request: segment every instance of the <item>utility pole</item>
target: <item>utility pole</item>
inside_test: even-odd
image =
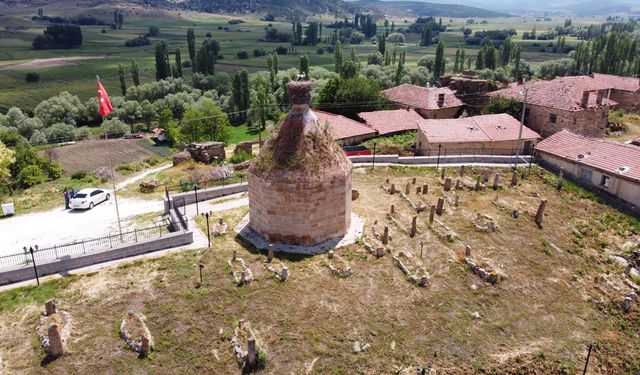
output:
[[[517,171],[518,160],[520,156],[521,141],[524,124],[526,110],[528,93],[528,88],[525,88],[524,93],[524,99],[519,132],[516,148],[516,155],[515,160],[514,167]]]

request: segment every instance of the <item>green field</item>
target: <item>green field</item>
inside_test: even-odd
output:
[[[186,29],[192,26],[195,30],[197,46],[205,37],[206,33],[211,33],[213,38],[219,41],[224,58],[216,66],[217,71],[232,72],[244,68],[251,72],[266,69],[266,57],[252,57],[253,48],[261,47],[270,52],[283,43],[258,42],[269,22],[260,21],[256,16],[241,17],[246,22],[235,26],[227,23],[232,17],[192,12],[169,11],[136,7],[126,8],[122,30],[113,30],[107,26],[83,26],[84,44],[78,49],[36,51],[31,48],[31,42],[48,24],[30,20],[36,12],[36,7],[9,8],[0,6],[0,24],[6,27],[0,31],[0,67],[28,62],[33,59],[70,57],[74,56],[99,57],[91,60],[76,61],[71,65],[41,68],[23,68],[12,70],[0,70],[0,110],[5,110],[15,105],[28,110],[34,108],[40,101],[64,91],[68,91],[84,100],[95,94],[95,76],[99,74],[107,90],[113,94],[119,93],[119,83],[117,77],[117,65],[122,64],[128,68],[132,59],[136,60],[140,67],[142,83],[155,80],[154,53],[154,43],[165,39],[171,52],[177,47],[181,48],[183,61],[187,60]],[[557,54],[540,52],[540,48],[550,41],[524,41],[520,38],[523,32],[530,31],[535,23],[538,32],[543,32],[563,23],[564,19],[558,18],[548,21],[538,21],[534,18],[490,18],[486,24],[465,25],[466,19],[442,19],[450,31],[440,34],[446,45],[445,53],[451,64],[457,47],[462,46],[466,48],[468,57],[474,57],[479,46],[464,45],[461,26],[470,27],[473,31],[512,28],[516,28],[519,34],[511,39],[523,46],[523,58],[533,64],[558,58]],[[44,14],[50,16],[90,15],[111,22],[111,7],[84,8],[62,2],[44,7]],[[311,66],[322,66],[333,70],[333,54],[316,55],[319,46],[297,46],[297,53],[280,56],[280,67],[284,69],[297,66],[300,54],[305,53],[309,55]],[[435,55],[435,45],[424,47],[418,46],[420,34],[408,34],[405,44],[401,46],[407,50],[407,67],[415,67],[418,59],[426,54]],[[152,45],[139,47],[124,47],[125,41],[147,32],[149,25],[160,26],[160,35],[152,40]],[[345,45],[345,57],[353,46],[360,61],[365,61],[367,55],[378,48],[368,40],[359,45]],[[41,76],[39,83],[25,83],[25,73],[36,70]],[[273,26],[282,31],[290,31],[291,25],[285,22],[272,22]],[[600,23],[600,19],[573,20],[574,25]],[[397,28],[407,27],[413,20],[396,19],[395,23]],[[244,60],[236,59],[236,52],[246,50],[251,57]],[[326,24],[334,20],[328,16],[316,18]],[[567,46],[576,44],[575,38],[567,37]],[[334,31],[324,27],[323,35],[328,35]],[[185,78],[190,79],[190,69],[184,69]],[[378,26],[379,31],[385,29],[381,21]],[[221,26],[228,27],[228,31],[217,29]]]

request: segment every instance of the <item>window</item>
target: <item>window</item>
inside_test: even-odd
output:
[[[581,171],[581,179],[591,181],[592,175],[592,171],[584,168],[582,168]]]
[[[601,184],[604,188],[609,188],[610,182],[610,177],[608,176],[603,175],[602,177]]]
[[[573,118],[573,125],[576,125],[577,123],[577,119],[575,118]]]
[[[549,122],[552,123],[556,123],[557,119],[557,115],[555,114],[549,114]]]

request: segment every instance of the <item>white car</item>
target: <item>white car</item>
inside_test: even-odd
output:
[[[80,190],[76,193],[75,197],[70,200],[70,209],[92,209],[96,205],[102,202],[106,201],[110,199],[110,193],[104,190],[92,188],[88,188]]]

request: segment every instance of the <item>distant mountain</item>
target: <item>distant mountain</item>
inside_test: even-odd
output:
[[[271,14],[275,16],[300,16],[318,14],[325,14],[342,15],[354,13],[356,10],[354,3],[346,2],[339,0],[184,0],[175,2],[185,8],[200,11],[214,13],[248,13]]]
[[[611,0],[604,2],[600,0],[502,0],[498,1],[492,0],[464,0],[464,4],[469,6],[503,12],[521,12],[532,11],[553,13],[557,12],[572,13],[577,15],[592,16],[600,16],[617,14],[640,15],[640,1],[636,0]],[[427,2],[452,5],[461,2],[460,0],[424,0]]]
[[[456,4],[413,1],[368,1],[366,0],[353,3],[365,11],[369,10],[386,15],[402,15],[425,16],[448,17],[464,18],[471,17],[486,18],[507,16],[510,14],[464,5]]]

